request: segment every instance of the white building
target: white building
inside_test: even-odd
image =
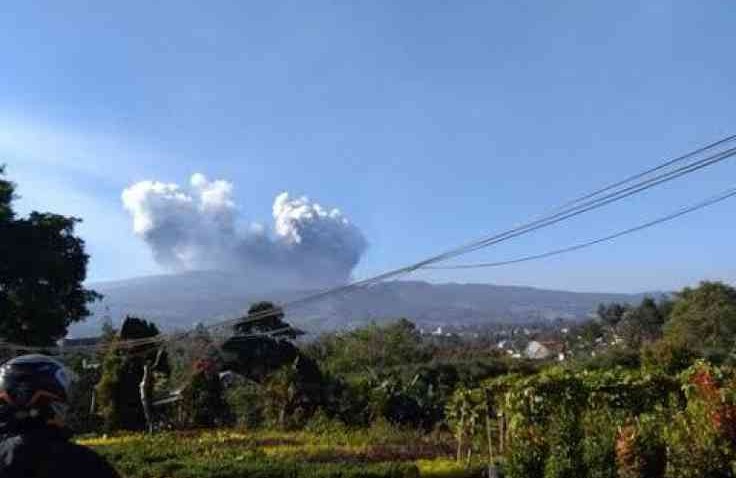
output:
[[[541,343],[537,341],[530,341],[527,346],[524,353],[527,358],[534,359],[546,359],[552,355],[552,351],[547,347]]]

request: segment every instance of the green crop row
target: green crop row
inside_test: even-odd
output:
[[[303,433],[252,433],[227,430],[223,431],[161,433],[156,435],[131,434],[106,437],[92,437],[80,440],[82,444],[92,447],[112,463],[125,478],[267,478],[415,478],[421,475],[436,478],[468,478],[479,475],[479,470],[466,469],[448,458],[447,448],[441,447],[429,447],[423,442],[398,443],[387,436],[385,442],[373,441],[369,443],[364,437],[326,440],[322,435]]]

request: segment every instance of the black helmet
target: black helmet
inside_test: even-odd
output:
[[[34,354],[20,356],[10,360],[0,366],[0,420],[5,426],[27,422],[63,426],[68,406],[69,392],[71,381],[70,375],[63,364],[47,356]]]

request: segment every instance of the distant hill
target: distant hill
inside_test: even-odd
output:
[[[517,323],[540,319],[569,318],[584,318],[593,312],[600,302],[635,302],[640,301],[644,294],[588,293],[548,290],[526,287],[483,284],[433,284],[415,281],[392,281],[339,296],[332,296],[300,308],[287,311],[288,321],[308,331],[315,332],[355,327],[373,320],[379,321],[400,317],[406,317],[425,327],[453,325],[462,326],[492,323]],[[94,316],[71,329],[71,336],[87,336],[99,333],[104,316],[110,316],[116,324],[125,314],[138,315],[154,321],[164,330],[187,329],[199,322],[208,323],[241,315],[250,303],[259,300],[285,301],[308,295],[311,291],[269,291],[233,275],[216,272],[196,272],[187,274],[153,276],[93,284],[92,288],[104,294],[104,300],[93,306]]]

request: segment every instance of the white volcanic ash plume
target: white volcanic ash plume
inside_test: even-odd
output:
[[[346,282],[366,249],[366,241],[359,229],[350,223],[338,209],[325,208],[305,197],[291,198],[287,192],[275,197],[273,208],[274,227],[270,231],[259,223],[252,223],[246,228],[238,228],[239,213],[232,198],[233,184],[224,180],[209,181],[203,174],[193,174],[186,189],[176,184],[154,181],[141,181],[125,189],[122,194],[123,206],[132,215],[134,232],[145,240],[152,249],[155,259],[166,268],[176,271],[201,270],[218,270],[241,273],[246,278],[257,280],[272,280],[275,285],[308,287]]]

